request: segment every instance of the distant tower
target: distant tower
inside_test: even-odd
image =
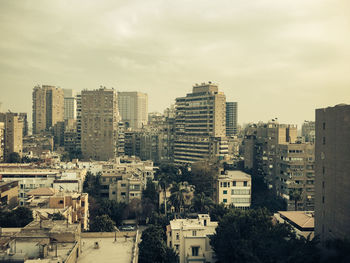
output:
[[[3,125],[0,129],[3,129],[3,132],[0,132],[1,133],[3,133],[3,145],[4,145],[3,149],[4,160],[6,161],[8,157],[9,157],[11,153],[16,152],[22,157],[23,139],[23,122],[20,116],[19,117],[17,113],[6,112],[8,113],[0,113],[0,122],[4,124]]]
[[[146,125],[148,121],[148,95],[144,93],[138,92],[118,92],[118,106],[121,118],[124,123],[126,128],[139,129]]]
[[[237,134],[237,119],[238,103],[236,102],[226,102],[226,135],[228,136],[232,136]]]
[[[76,93],[74,90],[70,89],[63,89],[64,93],[64,120],[68,120],[71,119],[75,120],[77,117],[77,100]]]
[[[33,135],[49,129],[55,125],[56,123],[64,120],[64,94],[62,89],[51,86],[43,85],[42,87],[38,86],[34,87],[33,92]]]
[[[120,120],[117,103],[117,94],[113,89],[101,88],[97,90],[84,90],[81,94],[81,148],[84,159],[103,160],[107,160],[116,157],[118,152],[118,123]]]

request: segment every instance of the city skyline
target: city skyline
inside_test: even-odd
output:
[[[78,91],[85,89],[93,90],[100,86],[113,87],[118,91],[139,91],[149,94],[149,111],[162,111],[185,93],[190,93],[193,84],[211,81],[219,84],[219,88],[226,94],[228,101],[238,101],[240,106],[239,123],[263,121],[276,117],[283,123],[301,124],[303,120],[314,120],[314,109],[348,102],[350,77],[346,70],[350,54],[350,39],[347,33],[350,7],[348,1],[284,1],[279,3],[265,0],[261,1],[223,1],[219,2],[203,1],[199,4],[185,2],[153,1],[147,4],[141,1],[118,3],[114,1],[93,2],[45,1],[25,2],[1,1],[0,30],[5,40],[0,46],[2,61],[0,65],[0,88],[3,111],[26,112],[31,116],[31,89],[38,84],[57,86]]]

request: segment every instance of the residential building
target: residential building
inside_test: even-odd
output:
[[[77,126],[76,130],[77,136],[77,149],[80,149],[81,151],[81,93],[78,93],[77,96]]]
[[[19,113],[19,119],[22,121],[23,125],[23,137],[27,136],[28,135],[29,127],[28,129],[28,124],[27,113]]]
[[[316,110],[316,120],[315,129],[316,133],[315,156],[315,234],[319,236],[322,242],[332,238],[348,238],[350,235],[350,179],[349,175],[350,165],[350,105],[340,104],[333,107],[324,108]]]
[[[176,99],[175,126],[174,161],[177,163],[192,163],[205,160],[216,159],[221,159],[228,153],[228,149],[226,137],[226,98],[223,92],[219,92],[217,85],[210,82],[194,85],[192,92],[183,97]]]
[[[251,176],[241,171],[225,171],[225,173],[219,176],[217,180],[217,196],[216,194],[218,204],[222,203],[226,206],[232,205],[237,208],[246,209],[250,207],[251,203],[251,195],[252,183]]]
[[[0,236],[0,262],[61,262],[76,263],[81,252],[81,229],[80,224],[66,224],[66,220],[41,220],[39,221],[33,221],[21,229],[16,233],[5,233]]]
[[[174,249],[176,253],[178,253],[180,263],[195,262],[217,262],[214,252],[210,244],[210,236],[214,234],[218,223],[211,220],[208,214],[199,214],[197,219],[174,219],[170,221],[170,225],[167,226],[166,234],[167,236],[167,247]]]
[[[125,124],[125,128],[139,129],[146,125],[148,121],[148,96],[146,93],[136,92],[118,92],[118,104],[119,110],[122,120]]]
[[[0,113],[0,122],[4,122],[4,159],[5,161],[9,158],[10,154],[14,152],[18,153],[20,157],[22,157],[23,149],[23,123],[21,119],[17,113],[14,113],[8,112],[6,113]]]
[[[43,85],[34,87],[32,96],[33,100],[33,134],[37,134],[48,130],[52,127],[58,122],[64,120],[64,94],[62,89],[54,86]]]
[[[226,136],[230,136],[237,135],[238,131],[237,123],[238,113],[238,103],[236,102],[226,102]]]
[[[310,211],[314,211],[314,182],[315,176],[314,172],[315,152],[314,153],[315,148],[314,144],[308,143],[292,143],[288,144],[279,144],[277,148],[276,157],[276,181],[275,185],[277,194],[279,195],[287,201],[287,209],[293,211],[297,210]]]
[[[314,237],[314,229],[315,223],[314,212],[312,211],[278,211],[278,212],[274,214],[274,220],[275,220],[279,223],[283,224],[285,223],[290,225],[295,232],[298,237],[301,237],[306,238],[310,237],[311,241]]]
[[[304,123],[302,125],[302,136],[305,140],[305,142],[309,142],[314,143],[315,141],[315,122],[313,121],[304,121]]]
[[[117,103],[117,96],[114,89],[101,88],[96,90],[86,90],[82,91],[81,100],[81,148],[84,159],[103,160],[114,159],[117,155],[118,147],[118,131],[119,115]]]
[[[5,135],[5,124],[4,122],[0,122],[0,162],[3,162],[4,160],[4,149],[5,145],[4,147]]]
[[[64,120],[69,120],[71,119],[76,120],[77,116],[77,102],[76,93],[74,90],[70,89],[63,89],[64,95]]]
[[[69,224],[80,223],[83,230],[88,230],[88,218],[89,214],[88,205],[88,194],[84,193],[64,191],[62,189],[58,190],[51,188],[37,188],[28,192],[28,200],[26,200],[25,205],[33,211],[33,219],[39,221],[45,219],[47,220],[52,218],[53,214],[59,213],[66,217]]]
[[[17,206],[18,204],[18,183],[17,181],[9,182],[4,182],[0,180],[0,208],[7,207],[12,208]]]

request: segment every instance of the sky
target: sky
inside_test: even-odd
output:
[[[350,1],[346,0],[149,0],[21,0],[0,0],[0,99],[3,111],[26,112],[31,116],[32,90],[36,84],[56,85],[62,88],[80,90],[97,88],[101,85],[114,88],[118,91],[138,91],[147,93],[149,98],[149,111],[162,111],[180,97],[190,93],[194,84],[211,81],[219,84],[219,89],[225,93],[227,101],[238,101],[238,123],[265,121],[277,117],[280,122],[300,124],[305,120],[313,120],[315,108],[333,106],[340,103],[350,103]]]

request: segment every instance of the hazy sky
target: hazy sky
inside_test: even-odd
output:
[[[281,122],[300,123],[305,119],[313,119],[315,108],[350,102],[350,0],[344,0],[158,0],[120,1],[84,0],[78,1],[0,0],[0,99],[3,103],[3,110],[25,111],[31,114],[31,93],[35,84],[48,84],[76,90],[94,89],[102,85],[122,91],[139,91],[149,93],[149,111],[162,111],[179,97],[191,92],[193,84],[209,81],[219,83],[219,89],[225,92],[228,101],[239,101],[239,123],[269,119],[277,116]]]

